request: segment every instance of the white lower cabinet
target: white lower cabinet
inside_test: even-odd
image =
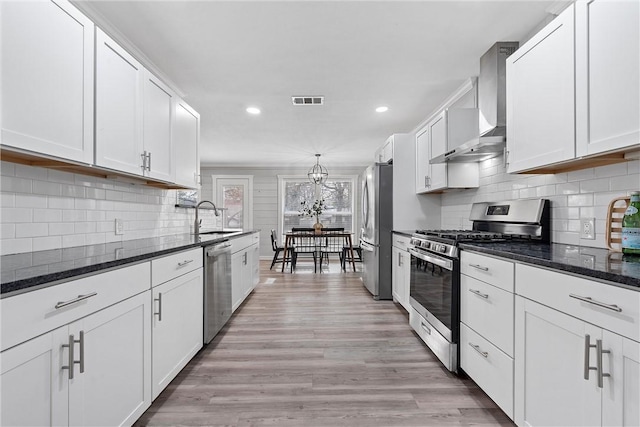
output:
[[[231,258],[232,270],[232,310],[235,311],[258,284],[259,280],[259,233],[256,232],[249,235],[242,236],[231,241],[232,247],[232,254]]]
[[[516,277],[515,374],[515,422],[521,426],[559,425],[568,426],[610,425],[627,426],[640,426],[639,404],[640,400],[640,343],[634,339],[639,337],[639,326],[640,293],[630,290],[525,265],[516,265]]]
[[[410,262],[411,262],[410,255],[406,250],[410,238],[394,234],[393,236],[392,259],[392,291],[393,299],[404,307],[408,312],[410,308],[409,299],[410,275],[411,271]]]
[[[153,357],[152,368],[152,395],[154,400],[203,346],[203,269],[199,268],[155,287],[152,290],[153,308],[152,335],[152,353]]]
[[[151,404],[151,378],[150,293],[147,291],[2,352],[0,358],[2,391],[0,424],[5,425],[72,425],[83,426],[132,425]]]

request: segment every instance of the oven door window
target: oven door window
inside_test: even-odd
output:
[[[413,298],[439,320],[450,330],[452,329],[452,304],[453,278],[453,272],[444,268],[424,260],[419,259],[412,255],[411,260],[410,295]]]

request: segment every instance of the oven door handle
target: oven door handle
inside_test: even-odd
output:
[[[419,259],[437,265],[450,271],[454,270],[453,269],[453,261],[449,260],[443,258],[430,255],[419,252],[413,248],[409,248],[409,253]]]

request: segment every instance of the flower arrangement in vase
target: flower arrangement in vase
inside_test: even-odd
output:
[[[313,226],[315,233],[318,234],[321,232],[323,226],[319,221],[319,216],[322,214],[324,205],[324,199],[316,199],[311,206],[307,204],[307,202],[303,200],[301,203],[302,207],[301,206],[300,216],[308,216],[312,217],[315,216],[316,222]]]

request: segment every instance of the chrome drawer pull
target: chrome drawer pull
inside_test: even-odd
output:
[[[64,348],[68,348],[68,365],[64,365],[60,368],[64,370],[67,369],[69,370],[68,379],[70,380],[74,378],[74,366],[75,362],[74,357],[74,343],[76,342],[74,339],[74,335],[69,335],[68,344],[63,344],[62,347]]]
[[[468,344],[477,352],[486,359],[488,356],[488,352],[481,351],[479,345],[476,345],[470,342]]]
[[[484,267],[480,265],[476,264],[469,264],[469,266],[470,266],[477,269],[484,271],[488,271],[489,269],[488,267]]]
[[[431,335],[431,329],[427,327],[424,323],[421,322],[421,326],[423,330],[424,329],[427,333],[427,334]]]
[[[80,335],[80,339],[75,341],[75,342],[79,343],[80,355],[80,360],[78,361],[73,360],[75,364],[79,364],[80,366],[80,370],[79,368],[80,373],[84,373],[85,369],[85,354],[84,347],[85,349],[84,342],[84,332],[82,329],[79,333]]]
[[[76,303],[89,298],[97,295],[97,292],[91,292],[93,293],[83,295],[79,295],[75,298],[71,300],[62,302],[58,302],[55,306],[55,309],[59,309],[66,306]]]
[[[162,313],[161,315],[162,309],[162,293],[158,293],[158,298],[157,298],[153,300],[158,302],[158,312],[153,314],[158,316],[158,321],[161,322],[162,320]]]
[[[473,289],[469,289],[469,291],[485,299],[488,299],[489,295],[488,294],[484,294],[482,293],[478,290]]]
[[[192,259],[190,260],[185,260],[182,262],[177,263],[178,267],[183,267],[189,264],[195,260]]]
[[[603,381],[604,377],[609,377],[612,375],[608,373],[603,373],[603,366],[602,355],[605,353],[609,353],[612,351],[602,349],[602,340],[596,340],[596,349],[597,357],[596,361],[598,376],[598,387],[603,389]]]
[[[590,297],[586,297],[573,294],[569,294],[570,297],[576,299],[601,307],[614,311],[618,312],[622,312],[622,308],[621,308],[614,304],[608,304],[595,300]]]
[[[591,370],[596,370],[599,368],[590,366],[590,349],[597,346],[590,344],[590,334],[585,335],[584,348],[584,379],[589,381],[589,374]]]

